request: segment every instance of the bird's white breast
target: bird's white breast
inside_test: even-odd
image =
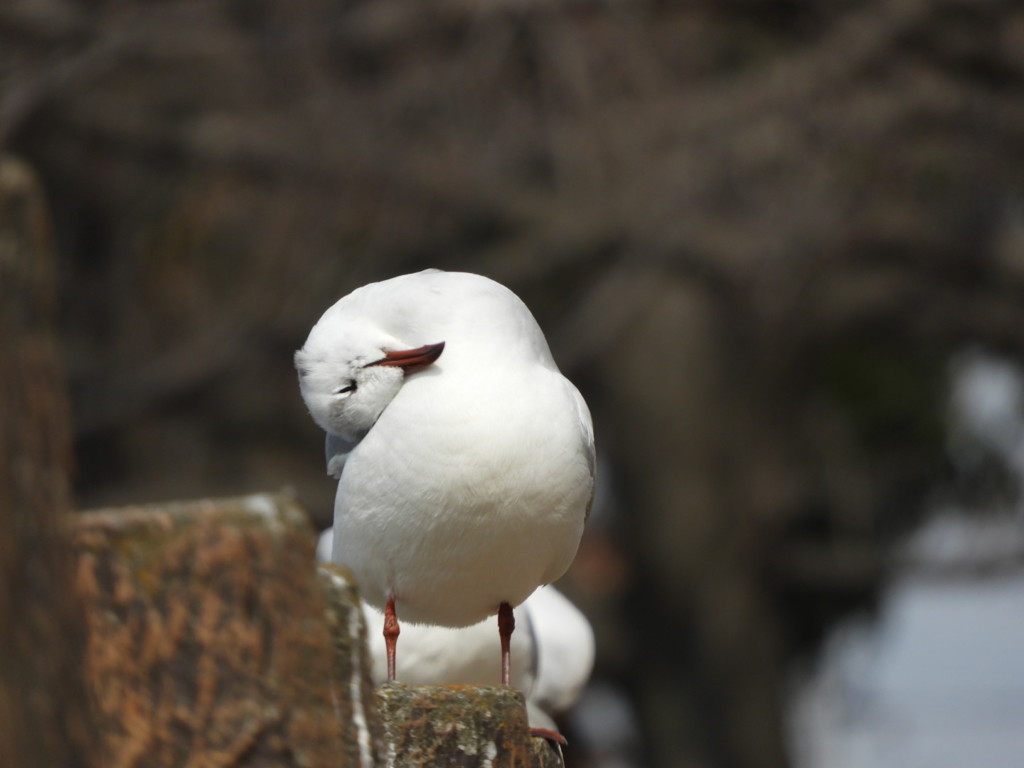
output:
[[[399,617],[411,621],[463,627],[496,612],[500,602],[520,603],[540,584],[555,580],[568,568],[577,548],[592,490],[592,464],[589,424],[581,421],[572,386],[556,371],[540,365],[508,371],[482,369],[475,374],[443,358],[436,367],[410,378],[348,460],[336,494],[335,557],[360,573],[362,592],[369,602],[381,606],[391,592],[397,596]]]

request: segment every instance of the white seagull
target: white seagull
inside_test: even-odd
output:
[[[354,571],[366,601],[383,609],[389,680],[394,678],[398,620],[462,628],[498,613],[502,683],[509,684],[513,609],[539,586],[560,578],[574,558],[593,496],[595,456],[591,417],[581,394],[558,370],[540,328],[524,303],[506,287],[480,275],[429,270],[362,286],[326,310],[295,357],[302,396],[315,422],[326,431],[328,472],[340,477],[335,504],[333,559]]]

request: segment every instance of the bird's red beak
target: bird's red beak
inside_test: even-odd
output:
[[[387,351],[384,357],[363,367],[367,367],[378,365],[400,367],[407,373],[413,373],[427,367],[436,361],[443,351],[446,342],[425,345],[417,348],[402,350]]]

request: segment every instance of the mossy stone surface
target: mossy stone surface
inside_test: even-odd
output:
[[[424,766],[450,766],[464,768],[511,768],[558,765],[559,761],[551,747],[533,744],[537,740],[530,736],[523,695],[514,689],[500,686],[412,686],[390,682],[377,690],[385,728],[389,767],[410,768]],[[538,755],[553,759],[538,763]]]

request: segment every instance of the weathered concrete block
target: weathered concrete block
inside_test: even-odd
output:
[[[329,684],[335,669],[333,641],[325,617],[325,602],[313,567],[314,537],[302,509],[283,496],[255,495],[242,498],[106,510],[82,514],[73,537],[77,556],[76,588],[87,609],[89,635],[86,653],[86,674],[94,694],[106,765],[121,768],[141,766],[264,766],[313,768],[351,766],[339,718],[338,688]]]
[[[422,766],[452,766],[466,768],[546,768],[560,764],[557,754],[545,742],[530,737],[524,699],[521,693],[512,688],[496,686],[411,686],[398,683],[388,683],[377,689],[384,725],[388,768],[418,768]]]

